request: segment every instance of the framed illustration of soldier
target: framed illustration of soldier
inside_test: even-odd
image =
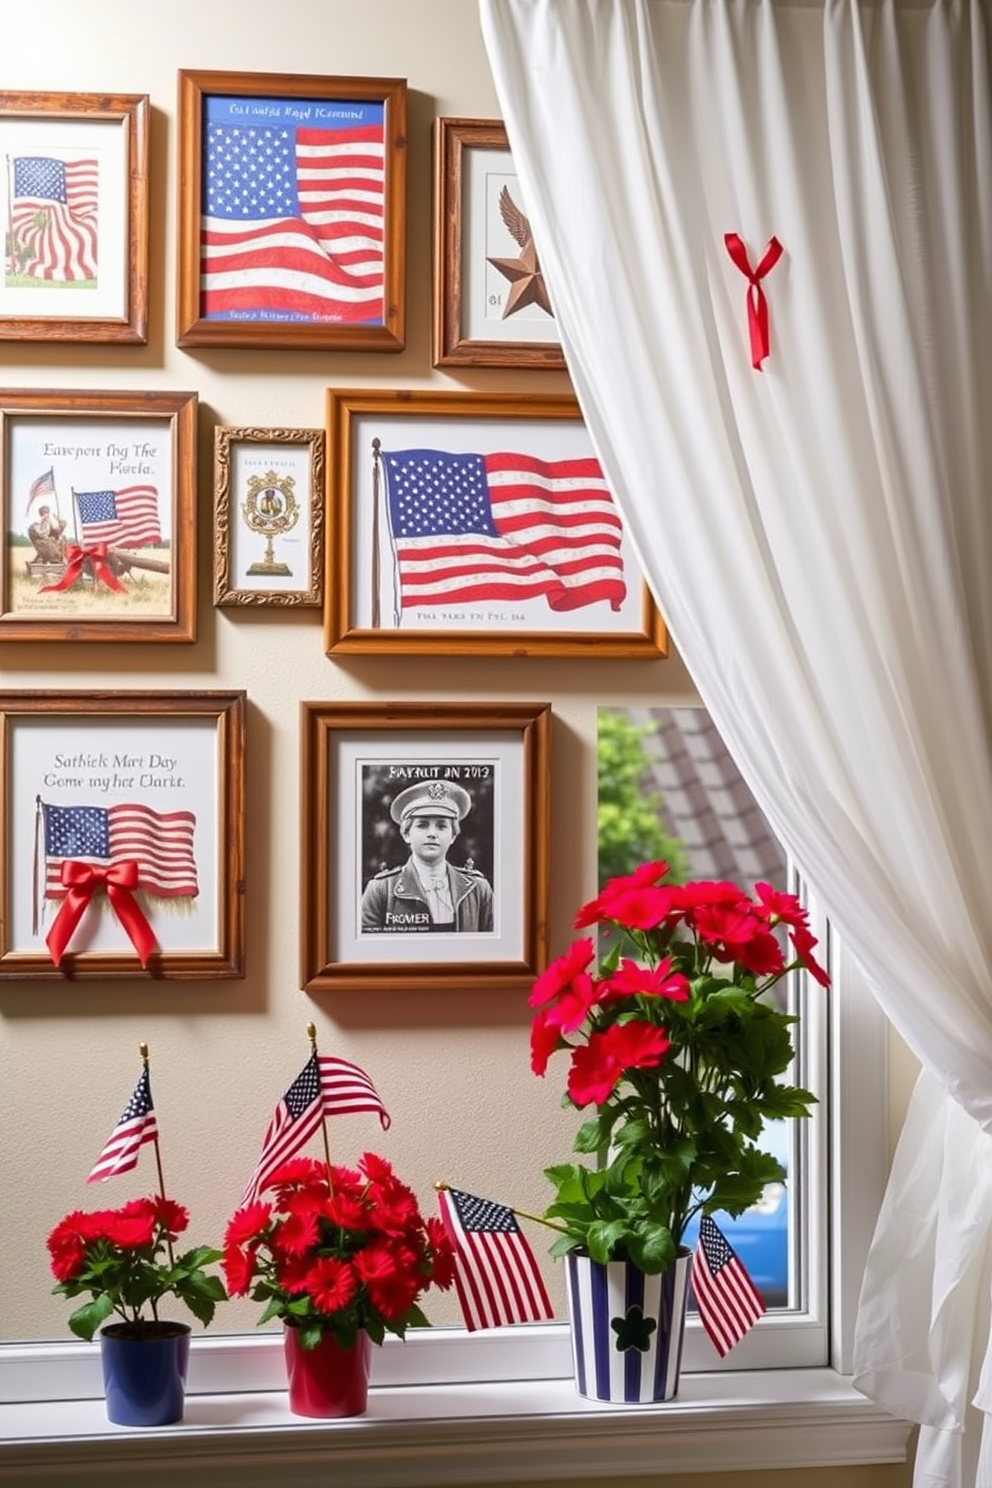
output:
[[[244,977],[244,942],[246,694],[242,691],[74,691],[0,692],[0,790],[5,843],[0,859],[0,979],[212,979]]]
[[[305,703],[301,704],[301,985],[305,991],[527,985],[545,966],[547,951],[550,705],[526,703]]]
[[[102,392],[22,390],[0,393],[0,507],[5,553],[0,572],[0,640],[192,642],[195,638],[195,514],[197,395],[192,392]]]
[[[4,255],[0,287],[0,340],[147,344],[148,292],[148,175],[150,108],[149,96],[0,91],[0,152],[6,177],[0,201]]]
[[[323,543],[324,433],[321,429],[216,427],[215,432],[214,473],[214,603],[219,606],[238,607],[256,605],[319,609],[323,598]]]

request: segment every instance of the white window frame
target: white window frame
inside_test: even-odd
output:
[[[887,1171],[887,1023],[854,968],[835,961],[829,1008],[830,1255],[829,1364],[821,1367],[769,1367],[788,1358],[789,1336],[805,1324],[787,1313],[767,1318],[747,1341],[770,1354],[741,1369],[741,1345],[732,1369],[718,1372],[711,1351],[701,1373],[685,1372],[676,1399],[660,1405],[610,1406],[584,1400],[574,1392],[566,1326],[537,1325],[469,1335],[459,1328],[436,1328],[375,1350],[368,1414],[339,1422],[306,1422],[288,1412],[280,1335],[195,1336],[185,1419],[179,1426],[138,1431],[107,1424],[97,1346],[74,1341],[0,1346],[0,1479],[6,1486],[130,1482],[135,1474],[165,1488],[182,1477],[184,1488],[251,1488],[286,1477],[297,1488],[333,1482],[336,1488],[439,1488],[443,1485],[528,1481],[573,1482],[600,1476],[613,1480],[658,1473],[904,1462],[910,1428],[858,1394],[850,1385],[851,1345],[860,1279]],[[699,1324],[690,1322],[688,1349],[703,1348]]]

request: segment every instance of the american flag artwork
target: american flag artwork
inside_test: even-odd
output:
[[[385,119],[383,103],[325,103],[210,96],[205,102],[201,266],[201,312],[204,318],[302,322],[383,324],[384,309]]]
[[[92,157],[65,159],[50,155],[24,155],[7,157],[11,239],[8,254],[8,276],[24,276],[42,281],[93,284],[98,274],[98,160]]]
[[[138,888],[151,896],[164,899],[195,898],[199,892],[194,852],[195,814],[187,810],[160,812],[141,803],[122,803],[106,806],[40,804],[44,826],[45,875],[44,882],[45,897],[56,901],[65,897],[66,891],[61,878],[62,861],[71,860],[107,867],[132,859],[138,862]]]
[[[400,608],[461,605],[484,601],[521,602],[541,597],[554,612],[568,612],[604,601],[616,612],[626,599],[621,520],[596,457],[582,456],[550,460],[516,452],[454,453],[432,449],[409,449],[382,453],[389,523],[398,574]]]
[[[136,548],[161,544],[162,538],[158,506],[158,489],[153,485],[141,484],[122,488],[116,491],[109,489],[74,493],[81,533],[85,541],[91,543],[103,542],[121,548]]]

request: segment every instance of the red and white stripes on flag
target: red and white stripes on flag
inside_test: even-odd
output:
[[[550,1319],[554,1313],[535,1258],[510,1208],[451,1188],[438,1190],[438,1204],[445,1228],[455,1251],[455,1285],[466,1327],[471,1331],[511,1324]]]
[[[691,1280],[699,1317],[717,1352],[723,1357],[738,1343],[765,1312],[765,1304],[747,1271],[711,1216],[705,1214],[700,1221],[698,1242],[693,1254]]]
[[[45,496],[54,497],[56,492],[54,480],[54,468],[48,470],[34,479],[29,489],[27,506],[28,513],[35,500]]]
[[[97,277],[97,248],[98,162],[94,157],[64,160],[51,156],[17,156],[9,162],[11,250],[14,272],[38,279],[61,282],[94,281]]]
[[[382,451],[390,530],[396,557],[401,608],[542,599],[554,612],[567,612],[603,601],[618,612],[627,594],[622,551],[622,523],[598,461],[589,455],[550,460],[519,452],[457,453],[431,449]]]
[[[140,802],[120,803],[107,807],[84,805],[63,806],[39,801],[44,823],[45,866],[45,898],[60,900],[68,893],[62,879],[62,864],[65,859],[109,867],[131,859],[138,863],[138,887],[153,897],[168,899],[197,897],[199,890],[194,852],[195,814],[186,810],[162,813]]]
[[[86,1181],[105,1180],[131,1170],[136,1166],[140,1149],[143,1144],[157,1139],[158,1131],[156,1118],[152,1103],[149,1072],[146,1065],[120,1118],[112,1131]]]
[[[277,1105],[263,1139],[260,1155],[240,1202],[242,1207],[255,1200],[275,1170],[299,1151],[320,1126],[324,1116],[371,1112],[378,1115],[382,1129],[389,1129],[390,1118],[369,1076],[357,1065],[333,1056],[318,1056],[315,1051]]]

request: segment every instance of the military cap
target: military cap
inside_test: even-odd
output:
[[[464,788],[449,780],[434,779],[415,783],[401,791],[393,800],[390,807],[390,813],[394,821],[401,825],[411,816],[422,815],[444,816],[461,821],[471,808],[471,798]]]

